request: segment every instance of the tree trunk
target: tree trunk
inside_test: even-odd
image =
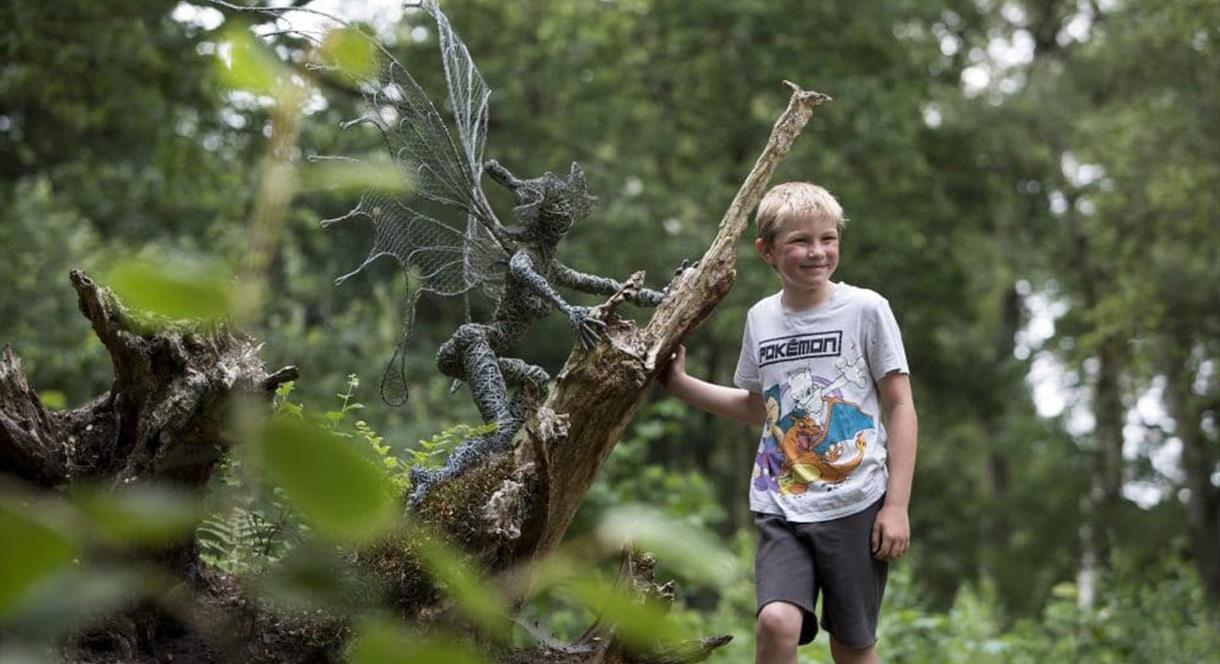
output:
[[[734,278],[735,247],[769,179],[818,104],[829,98],[791,86],[791,102],[776,123],[768,144],[727,211],[712,244],[699,263],[676,278],[670,294],[643,329],[612,314],[626,296],[621,291],[599,308],[608,325],[608,340],[590,351],[574,350],[550,394],[527,421],[515,449],[433,489],[409,517],[447,535],[491,573],[506,572],[555,551],[599,469],[648,392],[647,387],[679,343],[706,318],[731,287]],[[45,491],[83,481],[114,487],[134,482],[160,482],[201,489],[223,455],[234,405],[253,398],[265,405],[278,385],[298,376],[293,366],[268,374],[258,357],[256,341],[227,329],[204,330],[183,324],[169,324],[154,334],[143,334],[119,303],[81,272],[71,274],[82,308],[113,359],[115,378],[111,391],[79,409],[49,413],[26,383],[18,358],[6,346],[0,371],[0,474]],[[214,656],[269,661],[301,661],[300,624],[254,610],[233,581],[202,566],[192,541],[174,546],[174,570],[207,607],[193,625],[202,642],[224,632]],[[553,652],[542,646],[531,651],[498,653],[501,660],[516,662],[692,662],[704,659],[729,637],[713,637],[646,653],[627,653],[606,627],[595,628],[595,638]],[[377,560],[379,577],[398,579],[391,602],[406,620],[432,615],[438,595],[412,558],[402,555]],[[165,651],[165,634],[148,611],[138,609],[101,627],[122,645],[120,659],[143,659]],[[335,659],[351,627],[339,615],[314,629],[319,644],[307,653],[310,659]],[[622,578],[643,593],[653,592],[650,559],[632,554],[625,559]],[[643,274],[636,274],[625,289],[638,288]]]
[[[1101,342],[1097,357],[1098,374],[1093,390],[1095,426],[1094,437],[1098,446],[1098,482],[1097,517],[1099,528],[1100,545],[1097,551],[1100,563],[1108,568],[1110,552],[1114,549],[1115,531],[1119,524],[1119,512],[1121,508],[1124,473],[1123,444],[1123,428],[1126,418],[1126,409],[1123,403],[1120,380],[1125,370],[1122,341],[1115,338],[1107,338]]]
[[[136,482],[151,482],[186,487],[200,487],[208,480],[228,441],[229,410],[234,396],[250,396],[268,403],[277,386],[298,376],[295,366],[268,374],[258,356],[258,343],[245,335],[223,328],[211,330],[171,322],[155,333],[144,333],[120,303],[79,270],[70,274],[80,307],[112,358],[114,378],[110,392],[77,409],[49,413],[26,381],[19,359],[6,344],[0,370],[0,472],[42,489],[88,482],[115,487]]]
[[[1166,404],[1174,423],[1174,432],[1182,442],[1182,468],[1189,494],[1187,513],[1191,539],[1192,556],[1199,574],[1213,602],[1220,603],[1220,489],[1213,484],[1211,477],[1219,461],[1209,447],[1203,421],[1206,410],[1219,411],[1220,403],[1205,404],[1203,399],[1192,392],[1192,385],[1197,369],[1192,360],[1192,354],[1196,347],[1195,341],[1186,330],[1177,329],[1169,336],[1163,361],[1166,380]]]
[[[1126,369],[1124,339],[1119,332],[1109,330],[1098,343],[1096,354],[1097,375],[1092,387],[1092,407],[1095,423],[1093,434],[1096,458],[1091,501],[1085,513],[1090,523],[1084,529],[1090,534],[1083,543],[1085,550],[1081,558],[1108,569],[1122,502],[1122,490],[1124,477],[1123,430],[1126,414],[1121,387],[1121,379]],[[1097,312],[1101,304],[1107,277],[1076,207],[1075,195],[1068,196],[1067,218],[1072,237],[1076,276],[1079,280],[1084,306],[1088,312]]]
[[[1008,550],[1011,528],[1003,506],[1008,499],[1010,479],[1010,470],[1007,450],[1003,449],[1003,429],[1009,412],[1007,393],[992,401],[983,416],[983,425],[989,447],[984,459],[983,485],[989,508],[985,511],[980,523],[983,539],[989,546],[983,549],[980,561],[983,576],[997,581],[1001,576],[997,553]],[[1020,323],[1021,300],[1015,284],[1008,284],[1001,296],[1000,315],[996,334],[992,367],[998,379],[995,384],[1007,386],[1012,372],[1016,336]]]

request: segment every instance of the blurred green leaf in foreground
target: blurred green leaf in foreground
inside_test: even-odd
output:
[[[452,640],[434,636],[422,637],[408,633],[404,628],[390,621],[371,621],[362,628],[351,649],[347,660],[348,664],[482,664],[486,660],[476,652]]]
[[[327,33],[320,48],[320,55],[327,62],[332,64],[351,77],[358,80],[372,75],[377,67],[377,47],[370,37],[353,28],[340,28]]]
[[[143,484],[121,488],[110,493],[97,489],[78,492],[76,504],[91,520],[99,532],[112,542],[122,544],[161,544],[182,537],[194,528],[202,514],[199,496],[194,493],[168,487]]]
[[[143,260],[130,260],[119,264],[109,273],[108,284],[125,304],[137,310],[176,319],[193,319],[211,321],[222,319],[231,313],[233,299],[232,286],[226,272],[214,265],[181,263],[169,268]]]
[[[271,480],[284,489],[289,499],[325,536],[348,541],[368,541],[386,532],[394,523],[396,515],[393,485],[384,468],[356,449],[352,442],[315,426],[287,419],[280,419],[271,423],[258,442],[266,472]]]
[[[244,25],[238,23],[226,28],[218,49],[217,70],[221,81],[232,88],[265,95],[276,95],[279,85],[290,70]]]
[[[0,501],[0,618],[5,617],[19,602],[28,597],[39,584],[69,567],[79,550],[78,544],[65,532],[51,526],[33,513],[34,508],[13,498],[3,497]]]

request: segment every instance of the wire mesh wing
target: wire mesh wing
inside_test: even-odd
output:
[[[373,245],[362,264],[337,280],[337,284],[357,274],[378,258],[392,256],[406,273],[415,278],[407,298],[403,335],[382,383],[382,397],[389,403],[402,403],[407,397],[402,353],[411,335],[416,300],[425,292],[446,296],[465,295],[478,286],[494,298],[500,293],[508,259],[514,249],[481,189],[483,169],[482,155],[487,125],[487,105],[490,92],[464,45],[434,1],[423,5],[436,22],[450,105],[453,111],[457,142],[424,89],[398,60],[379,46],[382,60],[374,72],[355,81],[367,109],[364,115],[343,125],[371,124],[380,132],[394,165],[411,184],[415,194],[449,209],[454,217],[465,219],[461,225],[421,213],[408,202],[378,191],[367,191],[356,206],[344,216],[322,222],[326,226],[357,217],[368,219],[374,227]]]
[[[463,151],[476,176],[482,176],[483,149],[486,136],[490,91],[470,56],[468,49],[453,30],[447,18],[431,1],[428,6],[437,23],[438,36],[446,78],[449,98]]]
[[[468,49],[455,32],[447,18],[433,0],[424,4],[435,19],[450,103],[462,150],[471,169],[473,182],[480,183],[483,172],[483,151],[486,137],[488,117],[488,104],[491,92],[469,53]],[[495,239],[508,242],[480,187],[476,186],[472,191],[478,198],[477,203],[467,215],[467,236],[473,239],[487,232]],[[485,280],[484,291],[497,300],[502,290],[502,279],[496,282]],[[480,257],[474,254],[479,244],[473,241],[466,259],[472,269],[477,269]]]

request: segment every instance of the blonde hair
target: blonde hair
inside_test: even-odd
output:
[[[807,182],[789,182],[777,185],[767,192],[758,206],[756,218],[759,238],[768,245],[772,243],[783,224],[792,219],[800,218],[833,220],[841,231],[845,223],[842,207],[829,191],[817,185]]]

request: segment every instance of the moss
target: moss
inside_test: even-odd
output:
[[[435,488],[416,512],[424,524],[445,533],[454,544],[469,551],[477,551],[488,535],[482,516],[482,510],[491,496],[514,470],[512,454],[506,454],[493,459],[490,463],[474,469]]]
[[[418,520],[423,529],[409,528],[387,537],[366,548],[358,554],[359,562],[389,589],[395,607],[407,614],[412,614],[437,600],[437,590],[420,562],[421,536],[427,537],[428,532],[442,533],[450,544],[461,550],[472,553],[486,564],[498,562],[503,556],[499,551],[501,542],[493,539],[486,529],[481,512],[489,497],[514,470],[512,455],[502,455],[490,463],[435,487],[415,513],[408,513],[406,518]]]

